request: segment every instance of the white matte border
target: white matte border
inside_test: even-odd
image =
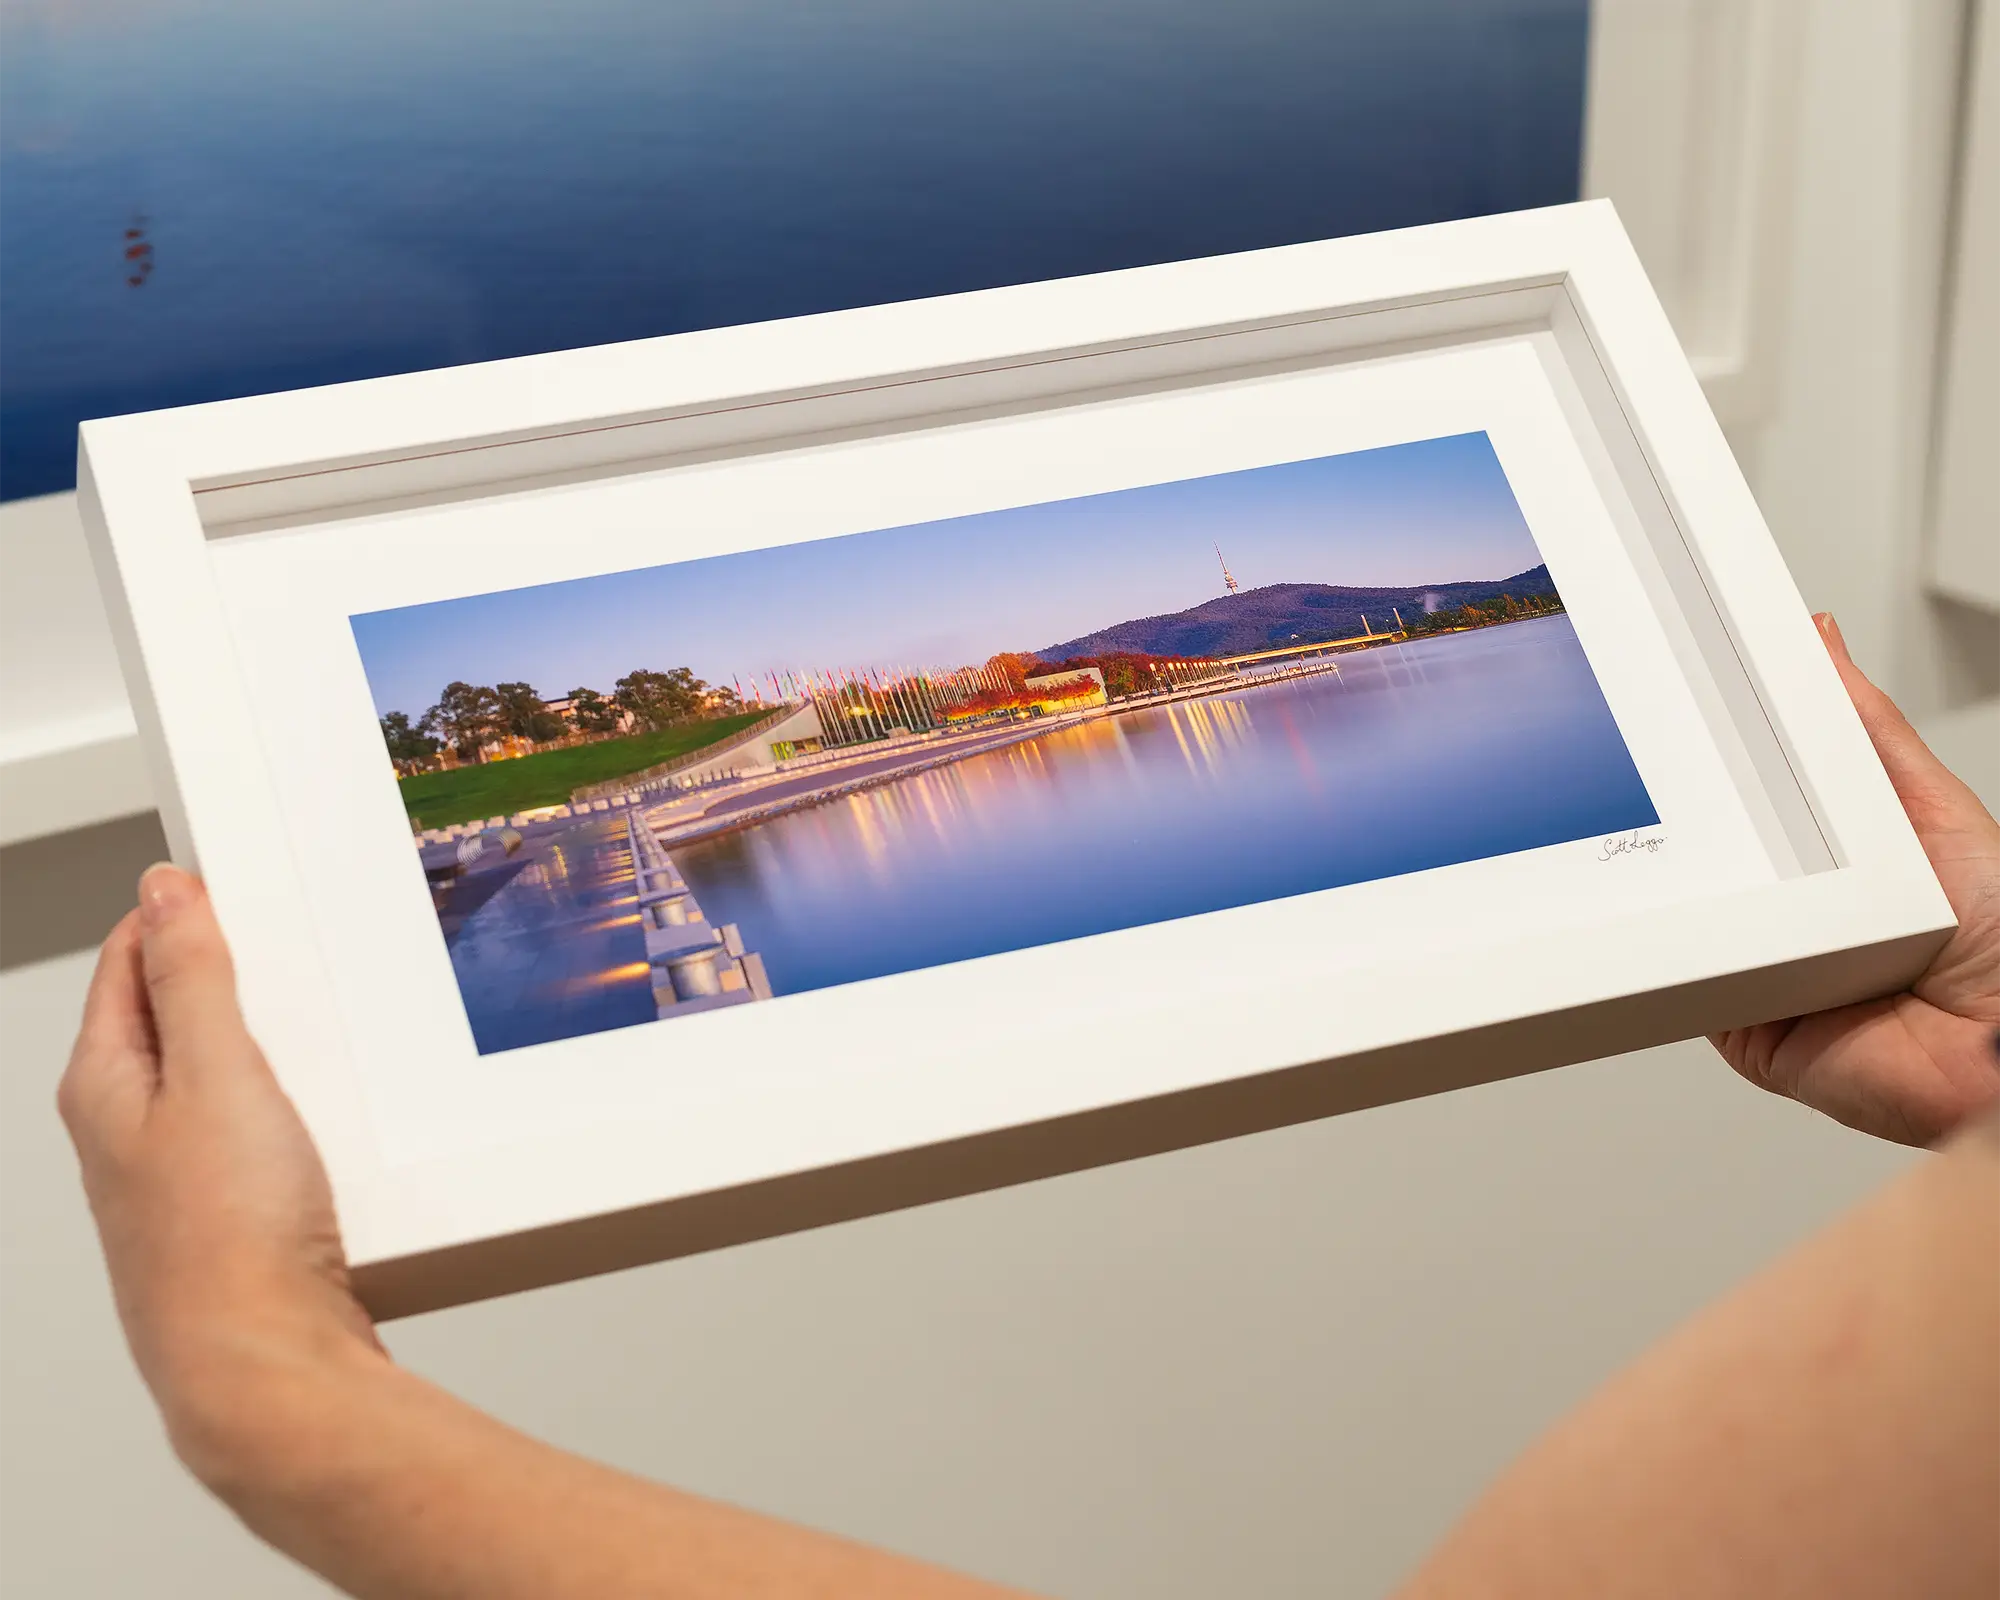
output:
[[[1470,950],[1524,933],[1772,881],[1774,874],[1526,338],[1514,339],[662,472],[216,544],[213,557],[264,733],[314,924],[329,932],[325,957],[349,1057],[363,1081],[383,1159],[396,1166],[513,1145],[521,1157],[553,1131],[650,1130],[649,1157],[623,1200],[751,1178],[777,1122],[814,1134],[808,1166],[882,1148],[885,1105],[962,1116],[973,1099],[1001,1123],[1102,1103],[1124,1091],[1074,1059],[1053,1076],[1027,1059],[1047,1052],[1043,1021],[993,1013],[972,1033],[946,1021],[1001,990],[1041,994],[1050,1015],[1139,1028],[1161,1074],[1211,1073],[1148,1025],[1150,980],[1198,941],[1217,989],[1273,987],[1272,949],[1311,953],[1301,977],[1393,947],[1409,959]],[[478,1057],[388,769],[348,616],[493,588],[488,573],[507,572],[509,588],[1476,431],[1487,432],[1661,816],[1666,849],[1607,868],[1594,841],[1441,869],[1486,910],[1445,931],[1416,913],[1401,882],[1362,884],[1093,937],[1084,982],[1066,946],[1044,946],[713,1013]],[[1228,1062],[1233,1073],[1297,1059],[1259,1040],[1253,1019]],[[1346,1019],[1314,1041],[1323,1054],[1346,1038]]]

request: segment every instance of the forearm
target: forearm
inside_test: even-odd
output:
[[[1613,1382],[1530,1451],[1474,1509],[1404,1593],[1404,1600],[1507,1597],[1814,1595],[1829,1600],[1887,1594],[1992,1595],[2000,1581],[1992,1508],[2000,1501],[2000,1153],[1989,1121],[1692,1323]]]
[[[552,1449],[486,1416],[355,1344],[311,1360],[284,1359],[237,1393],[230,1418],[185,1425],[176,1431],[191,1465],[258,1535],[363,1600],[570,1600],[788,1596],[866,1596],[897,1600],[971,1600],[1004,1592],[982,1583],[659,1486]]]

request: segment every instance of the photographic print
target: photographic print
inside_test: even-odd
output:
[[[478,1050],[488,1053],[1646,827],[1660,820],[1488,438],[1476,433],[357,615],[351,621],[385,744]],[[1427,878],[1409,888],[1452,917],[1452,879]]]

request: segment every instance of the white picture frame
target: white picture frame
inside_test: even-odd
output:
[[[1610,203],[1587,204],[91,422],[81,429],[80,501],[175,860],[203,873],[236,953],[245,1012],[326,1157],[360,1294],[388,1318],[1889,993],[1921,971],[1954,922]],[[1560,534],[1576,626],[1649,783],[1689,785],[1659,809],[1674,851],[1636,838],[1628,873],[1615,840],[1566,847],[1564,889],[1450,926],[1410,923],[1388,949],[1364,936],[1367,883],[1092,936],[1086,979],[1051,945],[482,1058],[460,1046],[450,984],[392,786],[369,766],[382,756],[344,619],[364,610],[900,524],[1463,430],[1487,425],[1543,549]],[[619,510],[643,494],[702,509],[668,530]],[[301,741],[280,726],[277,694],[327,713]],[[1036,1003],[979,1006],[992,975]],[[561,541],[545,536],[552,507],[582,507]]]

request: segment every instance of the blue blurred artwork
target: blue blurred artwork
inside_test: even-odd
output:
[[[1574,199],[1580,170],[1588,0],[904,0],[813,5],[797,0],[569,0],[557,7],[502,0],[15,0],[0,17],[0,498],[71,487],[76,424],[85,418],[1442,220]]]

